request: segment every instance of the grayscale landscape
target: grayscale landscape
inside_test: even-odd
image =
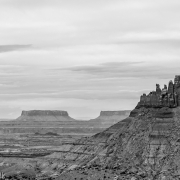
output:
[[[180,180],[180,25],[179,21],[180,13],[180,0],[174,0],[49,0],[0,0],[0,180]]]
[[[15,175],[19,172],[26,172],[26,175],[30,170],[31,176],[34,175],[38,178],[36,179],[41,179],[53,177],[61,174],[65,170],[71,167],[71,163],[75,161],[73,157],[74,154],[69,156],[73,156],[68,160],[64,160],[65,154],[69,152],[71,153],[70,149],[73,147],[77,140],[90,137],[102,131],[121,120],[129,116],[130,111],[105,111],[101,112],[97,118],[88,121],[76,120],[70,117],[66,111],[62,111],[58,110],[54,111],[42,110],[33,110],[29,111],[22,111],[21,116],[14,120],[0,121],[0,160],[1,168],[6,175],[7,176]],[[82,155],[82,152],[77,151],[74,155]]]

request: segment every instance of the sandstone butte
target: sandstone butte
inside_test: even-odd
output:
[[[57,110],[32,110],[28,111],[22,111],[21,116],[16,119],[16,120],[21,121],[21,120],[26,121],[64,121],[72,121],[77,120],[70,117],[67,111]],[[99,116],[97,117],[98,118],[92,119],[88,122],[100,122],[103,124],[114,124],[114,123],[124,119],[124,118],[128,117],[131,111],[129,110],[122,110],[118,111],[101,111]]]
[[[7,134],[17,133],[21,134],[22,133],[38,133],[42,134],[43,133],[45,134],[49,132],[54,133],[60,134],[63,133],[77,133],[80,135],[87,134],[87,136],[89,136],[102,131],[121,120],[129,116],[130,112],[129,110],[117,111],[101,111],[100,115],[96,118],[88,121],[82,120],[77,120],[70,117],[67,111],[57,110],[32,110],[28,111],[22,111],[21,116],[14,120],[8,121],[0,121],[1,126],[0,129],[0,133],[9,133]]]
[[[73,121],[76,120],[72,118],[67,114],[69,113],[65,111],[55,110],[54,111],[48,110],[33,110],[29,111],[22,111],[21,116],[15,120],[31,121],[29,120],[42,121]]]
[[[102,132],[88,138],[83,138],[77,141],[67,149],[63,151],[63,146],[61,147],[63,152],[50,155],[51,156],[55,156],[65,163],[66,161],[69,170],[60,175],[59,179],[63,179],[65,177],[70,177],[79,171],[89,173],[95,166],[98,172],[94,171],[94,180],[97,174],[106,169],[111,169],[111,172],[121,179],[134,180],[136,179],[141,180],[176,180],[180,179],[180,76],[176,76],[174,83],[170,82],[170,87],[166,87],[160,91],[160,87],[158,85],[156,91],[152,92],[144,98],[140,97],[140,101],[133,111],[131,112],[129,117],[121,121]]]
[[[124,119],[129,116],[129,115],[131,111],[129,110],[122,110],[120,111],[101,111],[99,116],[97,118],[93,119],[92,119],[88,122],[92,123],[96,123],[97,124],[98,122],[99,126],[103,127],[107,127],[105,128],[109,127],[114,124]]]

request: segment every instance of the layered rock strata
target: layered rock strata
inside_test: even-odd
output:
[[[143,108],[133,110],[137,112],[136,113],[112,126],[106,130],[93,136],[90,138],[85,138],[78,141],[64,151],[65,146],[62,146],[61,152],[54,154],[57,158],[59,158],[65,162],[69,161],[68,164],[69,168],[74,167],[83,167],[85,171],[94,166],[98,166],[101,170],[106,168],[111,169],[121,178],[129,179],[133,178],[140,179],[149,179],[153,180],[170,179],[176,179],[180,178],[180,112],[180,107],[171,109],[169,108],[162,108],[158,109],[152,108]]]
[[[130,116],[107,129],[91,137],[82,139],[77,141],[66,150],[62,147],[61,152],[56,154],[56,157],[59,158],[65,162],[69,161],[67,164],[69,169],[76,167],[76,169],[65,174],[70,180],[71,174],[75,175],[85,172],[86,178],[90,177],[88,173],[93,171],[93,175],[91,179],[95,180],[99,178],[96,174],[106,169],[110,170],[111,174],[115,174],[119,179],[158,180],[176,180],[180,179],[180,109],[178,100],[180,95],[179,92],[180,76],[176,76],[174,84],[171,81],[167,90],[156,89],[156,93],[164,92],[157,97],[164,95],[160,101],[156,101],[151,92],[143,105],[142,96],[140,101],[133,111],[131,111]],[[171,106],[170,99],[167,99],[167,103],[162,103],[167,97],[171,98],[173,92],[177,93],[176,98],[173,94],[173,102],[175,105]],[[65,177],[64,174],[59,178]]]

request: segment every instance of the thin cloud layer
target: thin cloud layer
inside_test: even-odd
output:
[[[13,51],[18,51],[23,49],[27,49],[31,48],[31,45],[0,45],[0,53],[8,52]]]
[[[134,62],[115,62],[105,63],[97,65],[81,66],[80,66],[69,68],[69,70],[77,72],[81,72],[87,74],[95,75],[104,78],[136,78],[152,78],[163,79],[167,79],[171,76],[173,76],[175,72],[179,73],[180,64],[176,61],[170,66],[168,66],[167,63],[162,63],[164,62],[159,63],[155,63],[151,64],[152,63]]]
[[[0,50],[0,97],[1,101],[0,110],[0,117],[7,117],[14,118],[18,116],[23,109],[62,109],[67,110],[75,117],[87,117],[92,118],[98,115],[100,110],[109,110],[132,109],[137,104],[140,94],[145,93],[155,89],[155,83],[167,84],[169,79],[173,79],[175,74],[179,74],[180,65],[179,63],[180,53],[179,49],[180,45],[180,28],[179,24],[180,10],[180,0],[159,0],[155,1],[149,0],[110,0],[75,0],[37,0],[26,1],[22,0],[0,0],[0,37],[1,41]]]

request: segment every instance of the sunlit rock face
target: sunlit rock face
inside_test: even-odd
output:
[[[73,118],[69,117],[68,112],[64,111],[54,110],[55,111],[45,110],[33,110],[29,111],[22,111],[22,113],[20,117],[16,119],[19,120],[26,120],[24,121],[28,120],[43,121],[70,121],[74,120]]]

